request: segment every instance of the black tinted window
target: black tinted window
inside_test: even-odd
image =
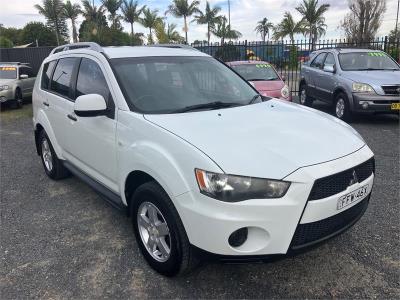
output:
[[[318,68],[322,68],[324,60],[326,53],[322,53],[320,54],[315,58],[311,64],[311,67]]]
[[[75,63],[77,59],[75,58],[65,58],[59,60],[53,75],[51,83],[51,90],[61,95],[68,97],[70,96],[70,86],[72,74]]]
[[[52,61],[50,62],[45,64],[43,68],[43,71],[41,79],[41,88],[44,89],[48,89],[50,81],[51,74],[55,65],[56,61]]]
[[[104,75],[97,63],[89,59],[83,58],[81,62],[79,71],[77,79],[76,92],[76,97],[83,95],[90,94],[99,94],[103,96],[106,101],[108,101],[110,94]]]

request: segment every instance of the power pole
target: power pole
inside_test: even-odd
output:
[[[396,40],[398,29],[398,24],[399,14],[400,0],[398,0],[397,11],[396,23],[395,28],[395,38]]]
[[[230,4],[230,0],[228,0],[228,22],[229,28],[231,25],[231,15]]]

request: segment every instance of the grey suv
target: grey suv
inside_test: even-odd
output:
[[[28,97],[32,95],[33,88],[36,78],[32,70],[33,69],[26,64],[15,62],[10,62],[4,63],[0,62],[0,103],[3,103],[11,101],[16,108],[21,108],[23,104],[23,98]]]
[[[333,105],[333,111],[336,117],[350,122],[353,113],[364,112],[382,112],[397,113],[400,105],[400,66],[392,58],[382,51],[363,49],[337,49],[324,49],[313,52],[309,61],[302,66],[301,75],[299,96],[301,104],[311,106],[314,99],[318,99]]]

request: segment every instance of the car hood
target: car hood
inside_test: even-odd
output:
[[[273,91],[282,89],[284,85],[284,82],[280,80],[276,80],[278,81],[251,81],[258,92],[259,91]]]
[[[352,153],[363,147],[365,143],[355,130],[345,123],[331,116],[313,109],[274,99],[262,103],[226,109],[178,114],[162,115],[144,115],[147,120],[175,134],[195,146],[216,162],[225,173],[265,178],[281,179],[299,168],[332,160]]]
[[[346,78],[355,82],[367,83],[367,84],[380,86],[383,85],[400,84],[400,71],[347,71],[342,73],[342,76]]]
[[[0,85],[10,84],[16,81],[16,79],[0,79]]]

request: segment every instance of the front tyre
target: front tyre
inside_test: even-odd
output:
[[[18,87],[15,93],[14,105],[14,109],[15,108],[19,109],[23,107],[23,98],[21,90]]]
[[[47,135],[43,129],[40,133],[39,138],[40,154],[43,166],[46,173],[50,178],[56,180],[64,178],[68,176],[69,174],[68,170],[63,165],[61,160],[59,160]]]
[[[185,273],[191,270],[195,266],[196,261],[181,220],[171,200],[164,190],[155,182],[147,182],[139,187],[132,196],[132,208],[131,212],[134,231],[139,247],[148,264],[155,270],[161,274],[168,276],[173,276]]]
[[[351,114],[349,102],[347,97],[345,93],[340,93],[335,97],[334,106],[334,113],[336,117],[342,120],[347,122],[351,121]]]

